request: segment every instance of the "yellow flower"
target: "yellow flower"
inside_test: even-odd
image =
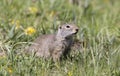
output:
[[[8,71],[11,75],[13,71],[12,68],[8,68]]]
[[[31,35],[37,31],[32,27],[29,27],[25,29],[25,34],[27,35]]]
[[[68,76],[73,76],[73,74],[70,70],[68,73]]]
[[[35,7],[29,7],[28,9],[30,13],[34,14],[38,13],[38,9]]]
[[[15,29],[21,28],[20,27],[20,21],[18,20],[11,20],[10,25],[15,25]]]

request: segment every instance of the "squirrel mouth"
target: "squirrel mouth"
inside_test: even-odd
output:
[[[79,33],[77,32],[73,33],[75,34]]]
[[[76,35],[78,33],[76,32],[71,35]]]
[[[72,34],[77,34],[79,32],[77,31],[74,33]]]
[[[78,28],[77,30],[76,28],[75,33],[72,34],[77,34],[78,32]]]

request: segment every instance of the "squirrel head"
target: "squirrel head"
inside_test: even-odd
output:
[[[78,31],[79,30],[77,26],[73,24],[64,24],[60,26],[59,26],[57,35],[58,37],[67,38],[72,36],[76,34]]]

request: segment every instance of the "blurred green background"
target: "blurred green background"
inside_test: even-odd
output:
[[[1,53],[0,60],[0,76],[120,76],[120,6],[120,0],[79,0],[79,3],[69,2],[72,0],[0,0],[0,55]],[[24,54],[24,50],[27,45],[28,47],[28,42],[32,42],[34,39],[40,35],[45,34],[54,33],[57,29],[58,25],[62,24],[63,23],[71,23],[71,22],[76,24],[79,28],[80,29],[78,35],[77,33],[77,38],[81,41],[85,43],[82,49],[84,51],[75,53],[75,55],[74,56],[62,61],[61,64],[55,64],[53,63],[49,60],[45,60],[41,58],[37,58],[33,56],[35,55],[27,56]],[[7,53],[5,54],[7,55],[2,55],[3,52]]]

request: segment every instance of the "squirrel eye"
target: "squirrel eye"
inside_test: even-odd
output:
[[[68,28],[70,28],[70,26],[65,26]]]

